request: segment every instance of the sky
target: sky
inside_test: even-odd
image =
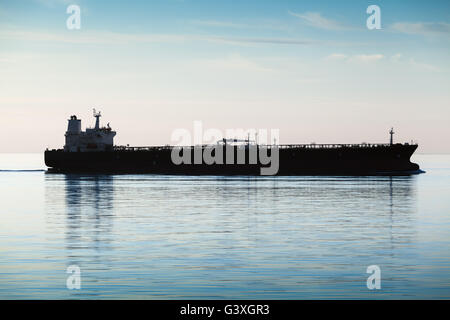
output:
[[[334,1],[330,0],[314,1],[206,1],[180,0],[150,1],[0,0],[0,152],[41,152],[47,148],[62,148],[69,115],[75,114],[82,119],[83,128],[94,124],[92,107],[102,111],[102,124],[109,123],[116,132],[115,144],[143,146],[170,144],[173,131],[180,128],[193,130],[193,121],[202,121],[204,129],[279,129],[279,143],[388,143],[390,127],[395,129],[395,142],[418,141],[420,153],[450,153],[450,1]],[[381,29],[369,30],[366,25],[368,5],[379,5],[381,13]],[[80,29],[67,29],[67,7],[74,4],[80,7]]]

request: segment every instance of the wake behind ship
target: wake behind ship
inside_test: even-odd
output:
[[[49,168],[49,172],[82,173],[138,173],[192,175],[335,175],[408,175],[422,172],[417,164],[410,162],[410,158],[419,145],[393,143],[393,130],[390,131],[390,144],[311,144],[285,145],[261,145],[249,140],[223,139],[215,145],[206,145],[181,147],[173,146],[134,147],[122,146],[114,146],[113,139],[116,134],[110,127],[100,127],[100,114],[94,111],[95,127],[81,131],[81,120],[73,115],[68,121],[68,128],[65,134],[65,145],[63,149],[45,150],[45,163]],[[208,151],[216,160],[212,163],[203,157],[196,159],[196,154],[205,155]],[[181,163],[174,161],[173,154],[177,154],[188,160]]]

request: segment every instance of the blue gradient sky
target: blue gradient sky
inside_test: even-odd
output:
[[[67,116],[77,113],[83,120],[83,126],[93,124],[92,107],[101,109],[107,122],[117,131],[116,144],[149,145],[170,143],[171,132],[177,128],[191,129],[193,120],[202,120],[207,128],[280,128],[280,143],[336,143],[387,142],[389,126],[395,126],[399,141],[419,140],[420,152],[450,152],[450,77],[450,1],[232,1],[110,1],[60,1],[56,0],[12,1],[0,0],[0,144],[5,152],[40,152],[46,147],[62,147]],[[371,3],[381,7],[382,30],[368,30],[366,9]],[[78,4],[81,9],[81,30],[66,29],[68,4]]]

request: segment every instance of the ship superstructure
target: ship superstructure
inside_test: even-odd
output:
[[[93,114],[96,119],[94,128],[86,128],[86,132],[81,130],[81,120],[75,115],[70,116],[68,120],[68,128],[65,134],[65,140],[64,151],[69,152],[93,152],[112,151],[114,144],[113,139],[116,134],[117,133],[110,128],[109,124],[105,127],[100,127],[100,120],[101,114],[94,109]]]

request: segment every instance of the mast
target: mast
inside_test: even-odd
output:
[[[393,138],[394,132],[392,127],[390,131],[389,130],[390,138],[390,145],[393,145]]]
[[[95,107],[93,110],[93,115],[96,119],[95,128],[96,130],[100,129],[100,126],[99,119],[101,116],[101,112],[96,112]]]

